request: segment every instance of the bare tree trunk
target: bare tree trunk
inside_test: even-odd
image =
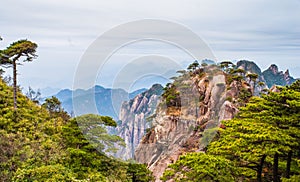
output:
[[[134,171],[132,174],[132,182],[136,182],[136,177]]]
[[[267,155],[263,155],[260,161],[260,165],[258,166],[257,175],[257,181],[260,182],[262,181],[262,174],[263,166],[266,156]]]
[[[273,174],[273,181],[275,182],[279,182],[278,175],[278,153],[275,153],[274,155],[274,159]]]
[[[13,92],[14,108],[16,111],[17,107],[17,70],[16,65],[17,67],[16,62],[16,60],[13,60]]]
[[[287,162],[286,169],[286,178],[290,178],[290,171],[292,156],[292,151],[289,151],[288,154]]]

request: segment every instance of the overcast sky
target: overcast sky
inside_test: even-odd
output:
[[[224,0],[220,1],[214,0],[189,0],[185,1],[167,0],[162,1],[118,0],[101,1],[97,0],[64,0],[3,0],[0,7],[0,34],[4,40],[0,42],[0,48],[4,48],[12,42],[22,38],[26,38],[38,44],[38,59],[19,68],[19,82],[24,87],[31,86],[35,88],[41,88],[49,86],[55,88],[71,88],[78,63],[90,44],[104,33],[121,24],[142,19],[159,19],[171,21],[185,26],[201,37],[210,48],[218,61],[225,60],[238,60],[242,59],[253,60],[263,69],[274,63],[278,65],[281,70],[290,69],[291,76],[300,77],[300,0],[243,0]],[[176,54],[176,47],[159,43],[136,43],[119,51],[114,55],[103,73],[103,77],[99,76],[97,83],[107,87],[113,86],[109,81],[109,73],[114,74],[114,66],[118,65],[118,60],[131,59],[152,54],[158,54],[169,51],[169,55],[174,54],[182,61],[183,66],[190,59],[182,53]]]

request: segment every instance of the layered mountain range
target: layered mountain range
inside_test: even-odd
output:
[[[69,89],[60,90],[57,94],[53,95],[58,98],[62,103],[63,108],[70,114],[73,112],[73,102],[72,93],[79,102],[86,103],[92,103],[91,98],[95,99],[96,103],[96,107],[98,111],[96,114],[107,115],[112,117],[117,120],[120,119],[118,112],[120,111],[123,102],[133,98],[137,95],[147,90],[145,89],[140,89],[133,92],[129,93],[122,89],[115,89],[105,88],[101,86],[97,85],[96,86],[87,90],[79,89],[73,91]],[[293,77],[289,75],[289,70],[284,71],[279,71],[278,67],[273,63],[267,70],[263,71],[257,66],[253,61],[242,60],[236,63],[236,67],[244,70],[249,73],[256,73],[259,77],[259,81],[264,82],[267,87],[270,88],[274,85],[289,85],[295,81]],[[95,111],[85,106],[89,104],[86,104],[81,107],[79,107],[80,113],[76,113],[79,114],[94,113]],[[204,63],[208,64],[212,64],[213,62],[209,60],[204,60]],[[112,99],[113,94],[116,98]],[[259,92],[259,90],[256,91]]]
[[[123,102],[133,98],[140,93],[144,92],[147,89],[140,89],[133,92],[129,93],[122,89],[115,89],[105,88],[97,85],[87,90],[79,89],[73,91],[69,89],[60,90],[57,94],[53,95],[58,98],[62,102],[62,106],[68,113],[72,114],[74,110],[73,105],[73,99],[76,99],[78,101],[75,103],[85,103],[78,106],[79,113],[75,113],[78,115],[90,113],[103,115],[112,117],[118,121],[118,112],[120,109],[120,107]],[[89,104],[94,102],[90,99],[95,99],[95,105],[96,103],[97,112],[90,107],[85,107]]]

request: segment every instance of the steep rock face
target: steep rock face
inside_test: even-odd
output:
[[[239,95],[239,91],[243,88],[249,92],[252,90],[247,85],[233,81],[230,86],[226,86],[226,77],[223,72],[219,72],[213,69],[213,75],[207,74],[201,77],[199,76],[195,76],[188,80],[183,81],[184,85],[190,85],[192,91],[196,89],[198,94],[195,98],[198,98],[198,102],[194,103],[191,94],[196,94],[190,91],[186,97],[190,98],[187,104],[182,104],[185,93],[182,93],[181,100],[181,108],[167,107],[162,102],[157,110],[153,119],[153,126],[150,131],[145,135],[135,152],[135,160],[141,163],[146,163],[156,178],[156,181],[160,181],[159,179],[168,165],[176,161],[179,156],[187,152],[202,151],[212,139],[216,133],[215,127],[221,126],[220,120],[231,119],[238,111],[236,104],[231,103],[236,100]],[[226,100],[228,96],[232,97],[231,102]]]
[[[124,139],[126,147],[119,149],[115,156],[125,160],[134,158],[133,157],[136,146],[140,143],[141,138],[145,135],[146,129],[150,127],[150,123],[146,121],[147,117],[151,116],[155,110],[163,90],[162,86],[158,84],[155,84],[148,90],[138,95],[129,101],[125,101],[122,105],[120,111],[119,118],[120,120],[115,133],[116,134]]]
[[[294,78],[289,75],[289,71],[287,69],[284,74],[283,72],[278,70],[278,67],[274,64],[272,64],[269,68],[262,73],[266,81],[267,86],[270,88],[274,85],[280,85],[284,86],[285,85],[289,85],[296,81]]]

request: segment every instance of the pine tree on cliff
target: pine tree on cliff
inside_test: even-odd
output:
[[[13,43],[8,47],[4,50],[0,51],[0,65],[8,66],[13,68],[13,90],[14,108],[16,111],[17,107],[17,65],[21,64],[17,62],[22,58],[24,58],[22,62],[29,62],[38,56],[36,54],[37,44],[27,40],[20,40],[18,41]]]

